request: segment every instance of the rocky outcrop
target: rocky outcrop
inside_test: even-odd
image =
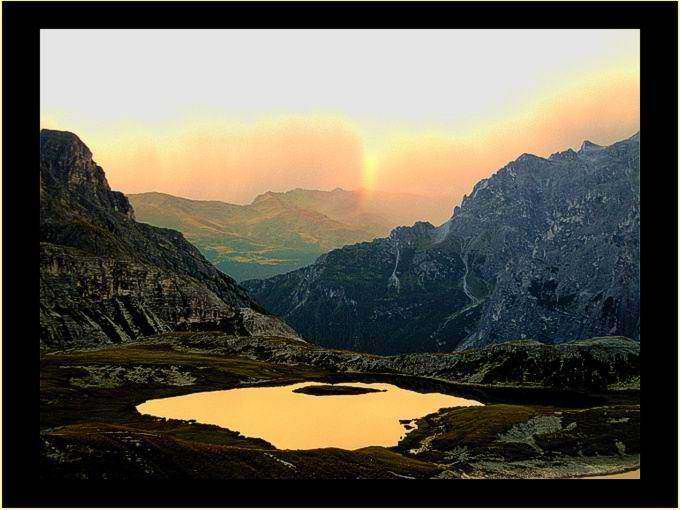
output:
[[[552,345],[530,340],[515,341],[451,353],[418,353],[395,356],[379,356],[346,351],[325,349],[300,341],[259,337],[240,338],[231,334],[199,333],[170,333],[148,340],[154,343],[169,343],[174,349],[218,355],[239,356],[282,365],[305,365],[337,372],[388,373],[433,378],[454,383],[516,387],[535,387],[593,392],[615,389],[640,389],[640,350],[638,342],[623,337],[604,337]]]
[[[111,191],[102,168],[92,160],[92,153],[76,135],[66,132],[43,129],[40,134],[40,185],[41,207],[54,212],[58,207],[52,207],[52,200],[57,196],[88,210],[100,209],[118,213],[130,219],[134,219],[134,213],[127,198],[120,192]],[[60,211],[68,215],[68,210]],[[60,196],[68,193],[68,197]]]
[[[245,286],[275,313],[283,316],[306,337],[323,346],[384,354],[393,354],[412,351],[437,351],[439,346],[429,337],[439,324],[443,323],[452,310],[463,310],[469,302],[460,281],[465,273],[465,266],[454,246],[443,244],[433,247],[433,239],[436,229],[428,223],[419,223],[412,227],[396,228],[389,237],[332,251],[320,257],[315,264],[299,270],[265,280],[243,282]]]
[[[389,237],[350,246],[328,253],[306,268],[265,280],[243,282],[253,296],[292,324],[302,335],[322,345],[385,354],[452,350],[525,338],[557,343],[602,335],[620,335],[640,340],[639,266],[640,175],[639,164],[639,134],[605,148],[586,141],[578,152],[570,149],[543,159],[526,153],[474,187],[448,221],[438,228],[426,223],[395,229]]]
[[[557,342],[600,335],[625,335],[639,340],[640,303],[639,297],[640,200],[639,138],[638,135],[605,148],[586,141],[578,152],[570,151],[554,154],[548,160],[526,154],[496,173],[493,177],[476,185],[471,195],[463,201],[459,212],[451,222],[449,237],[460,243],[471,270],[478,278],[493,289],[480,304],[480,318],[474,333],[465,338],[461,345],[477,345],[525,337]]]
[[[554,345],[525,340],[447,354],[416,354],[388,357],[325,349],[297,340],[238,336],[212,332],[172,332],[131,344],[45,354],[40,358],[40,476],[47,478],[141,478],[396,478],[557,478],[603,474],[639,468],[639,391],[608,391],[639,381],[639,343],[625,338],[604,338]],[[181,395],[246,388],[286,386],[301,382],[311,382],[302,392],[314,395],[313,399],[344,399],[366,389],[348,385],[355,382],[392,384],[409,391],[447,394],[474,400],[485,405],[445,408],[421,418],[405,410],[400,420],[407,433],[393,448],[371,447],[351,451],[334,448],[306,450],[281,450],[262,439],[244,436],[241,431],[186,421],[151,417],[135,410],[141,402]]]
[[[47,349],[128,341],[144,336],[175,330],[219,330],[241,335],[274,333],[278,336],[296,337],[295,332],[281,321],[271,316],[229,277],[217,270],[178,232],[137,223],[131,206],[123,194],[110,190],[103,171],[92,159],[92,154],[75,134],[44,129],[41,133],[40,192],[40,303],[41,347]]]
[[[540,407],[500,404],[443,410],[416,420],[417,428],[403,439],[395,450],[418,460],[434,462],[447,468],[436,478],[570,478],[602,473],[612,473],[640,469],[640,407],[635,404],[601,406],[582,409],[557,409],[553,407]]]

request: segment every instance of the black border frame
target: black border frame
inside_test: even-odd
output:
[[[3,506],[17,507],[148,506],[156,507],[201,506],[268,506],[487,507],[491,506],[532,507],[678,507],[677,459],[678,261],[678,7],[676,2],[364,2],[230,2],[13,2],[3,2],[3,316]],[[641,133],[645,212],[644,256],[646,325],[641,400],[645,401],[641,427],[645,466],[641,479],[622,482],[547,480],[468,480],[449,487],[450,482],[373,480],[369,481],[247,481],[108,482],[48,481],[38,479],[38,441],[34,429],[38,418],[38,324],[34,314],[38,299],[38,217],[39,47],[39,28],[581,28],[640,28],[641,46]],[[74,70],[97,86],[96,77],[87,75],[87,62],[79,62],[74,54]]]

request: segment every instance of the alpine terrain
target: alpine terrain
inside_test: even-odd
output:
[[[40,135],[40,479],[260,479],[563,478],[613,474],[640,470],[640,356],[639,335],[638,273],[639,241],[639,166],[637,137],[604,149],[587,143],[579,153],[568,151],[546,160],[525,155],[476,187],[450,220],[437,229],[427,222],[395,229],[388,237],[331,251],[308,268],[248,285],[270,309],[281,313],[319,343],[382,352],[448,349],[518,339],[449,353],[427,352],[384,356],[329,348],[301,340],[293,329],[258,305],[241,286],[210,264],[179,232],[137,222],[127,197],[111,189],[87,147],[73,133],[43,130]],[[259,396],[275,387],[305,407],[295,412],[295,423],[352,437],[357,431],[340,419],[348,403],[375,411],[369,399],[397,391],[410,396],[398,405],[399,418],[380,421],[366,447],[348,448],[333,443],[313,448],[286,448],[244,428],[253,422],[278,431],[280,415],[259,415],[270,407]],[[198,400],[206,416],[226,416],[224,423],[185,412],[177,416],[144,412],[146,403],[174,398]],[[246,423],[234,425],[227,406],[205,404],[203,397],[237,393]],[[465,404],[426,412],[410,406],[432,396],[465,398]],[[328,406],[323,425],[309,412],[316,406]],[[356,383],[381,385],[380,391],[357,390]],[[593,332],[607,332],[599,337],[568,341]],[[382,433],[397,432],[397,437],[383,444]],[[290,390],[299,383],[307,384],[305,394]]]
[[[138,220],[156,226],[179,230],[211,262],[238,281],[248,279],[269,277],[303,267],[314,262],[318,256],[333,249],[387,235],[395,226],[409,224],[421,217],[438,218],[450,213],[450,201],[440,198],[428,198],[416,195],[378,192],[361,190],[349,191],[338,188],[332,191],[296,189],[281,193],[267,192],[257,196],[250,205],[238,205],[217,201],[192,200],[155,192],[128,195]]]
[[[102,169],[93,161],[91,152],[75,134],[61,131],[41,130],[40,140],[40,345],[49,349],[123,342],[158,333],[180,330],[214,329],[242,334],[268,333],[295,338],[295,332],[280,320],[270,315],[228,276],[216,269],[177,231],[159,228],[136,222],[133,209],[123,193],[111,191]]]
[[[640,230],[640,205],[639,133],[632,137],[604,148],[586,140],[577,152],[571,149],[543,158],[526,153],[476,185],[447,222],[438,227],[424,221],[394,229],[389,236],[327,252],[311,265],[283,275],[242,283],[256,299],[297,329],[303,336],[324,346],[384,354],[451,350],[525,338],[554,343],[612,334],[640,339],[639,264]]]

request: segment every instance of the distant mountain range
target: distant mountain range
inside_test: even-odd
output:
[[[297,338],[296,333],[282,321],[270,315],[259,305],[231,278],[216,269],[179,232],[138,223],[128,200],[122,193],[111,191],[103,170],[93,161],[91,152],[76,135],[64,131],[42,130],[40,135],[40,344],[43,349],[60,349],[77,346],[127,342],[145,336],[179,330],[218,330],[247,336],[265,333],[280,337]]]
[[[336,220],[347,224],[373,227],[390,230],[398,226],[410,225],[420,220],[427,220],[435,224],[441,224],[450,217],[454,199],[447,196],[426,196],[408,193],[394,193],[361,189],[350,191],[339,188],[329,191],[309,190],[297,188],[283,193],[267,192],[255,198],[254,203],[266,198],[278,198],[303,209],[316,211]]]
[[[384,354],[424,351],[444,351],[526,338],[554,343],[604,335],[620,335],[640,339],[639,261],[640,237],[640,196],[639,133],[632,137],[604,148],[586,140],[578,152],[570,149],[545,158],[525,154],[477,184],[448,221],[438,228],[427,222],[394,229],[389,236],[333,250],[305,268],[271,278],[242,282],[256,299],[281,316],[307,338],[323,346]]]
[[[450,213],[451,203],[449,199],[424,197],[416,195],[377,192],[361,190],[347,191],[338,188],[332,191],[322,191],[297,189],[282,193],[267,192],[258,196],[249,205],[236,205],[218,201],[205,201],[193,200],[160,193],[147,193],[128,195],[138,220],[156,226],[180,230],[216,266],[239,281],[255,278],[264,278],[293,270],[312,263],[320,255],[333,249],[387,235],[394,226],[411,223],[421,218],[435,218],[444,221]]]
[[[278,314],[305,337],[323,346],[386,354],[426,351],[448,351],[524,338],[554,343],[611,334],[640,339],[639,263],[640,205],[639,134],[605,148],[585,141],[578,152],[569,149],[546,158],[525,154],[479,183],[439,228],[426,221],[394,228],[388,236],[356,243],[363,236],[376,237],[389,221],[405,218],[424,203],[421,197],[362,192],[294,190],[286,193],[265,193],[246,206],[188,200],[155,193],[132,196],[132,203],[140,207],[137,218],[181,229],[207,253],[231,254],[234,264],[244,263],[233,253],[257,256],[255,266],[275,265],[277,270],[328,250],[309,266],[269,278],[244,281],[241,286],[217,269],[177,231],[138,222],[128,197],[110,189],[103,171],[93,160],[89,150],[73,133],[43,130],[40,137],[40,305],[41,346],[48,349],[127,341],[168,331],[217,330],[243,336],[297,337],[297,332],[267,311]],[[277,254],[288,249],[288,260]]]

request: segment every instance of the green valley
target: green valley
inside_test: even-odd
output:
[[[217,201],[192,200],[155,192],[129,195],[137,220],[156,226],[179,230],[217,267],[239,281],[264,278],[288,272],[313,263],[319,255],[334,249],[384,236],[395,226],[409,223],[420,217],[446,218],[450,211],[450,199],[431,199],[415,195],[343,190],[323,191],[295,189],[284,193],[267,192],[258,196],[249,205],[238,205]]]

